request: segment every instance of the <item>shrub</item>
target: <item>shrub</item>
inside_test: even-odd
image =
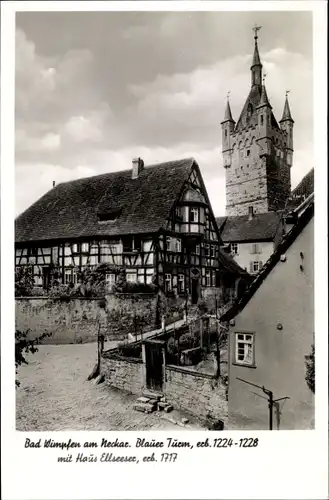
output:
[[[198,308],[201,314],[204,314],[208,312],[208,307],[206,302],[203,298],[202,300],[200,300],[198,304]]]
[[[124,274],[124,270],[119,266],[107,263],[101,263],[96,266],[89,267],[77,272],[78,279],[82,285],[86,286],[85,294],[88,296],[100,296],[106,294],[106,274],[113,274],[120,275]]]
[[[34,285],[33,266],[21,266],[15,269],[15,296],[19,297],[20,296],[30,296],[32,292]]]
[[[179,339],[179,348],[180,350],[184,350],[194,348],[199,346],[200,345],[200,341],[198,336],[194,335],[189,332],[182,334],[180,338]]]
[[[156,285],[137,282],[138,283],[123,281],[124,282],[119,281],[113,286],[113,291],[116,293],[154,293],[157,289]]]
[[[79,287],[74,286],[74,285],[75,284],[72,283],[65,285],[59,285],[50,289],[48,295],[51,298],[59,298],[62,300],[68,300],[71,298],[78,297],[81,295]]]

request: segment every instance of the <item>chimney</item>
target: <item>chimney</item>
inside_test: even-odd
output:
[[[132,161],[132,179],[137,179],[139,176],[144,167],[144,163],[142,159],[140,158],[134,158]]]
[[[248,216],[249,214],[248,220],[252,220],[254,216],[254,213],[253,206],[249,206],[248,209]]]
[[[55,182],[54,180],[53,182],[53,188],[54,188],[56,183]]]

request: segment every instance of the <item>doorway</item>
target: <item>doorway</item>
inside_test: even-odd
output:
[[[50,268],[48,267],[43,267],[42,269],[43,277],[42,275],[43,283],[43,288],[46,290],[48,290],[50,285]]]
[[[165,341],[156,340],[149,340],[144,342],[145,348],[146,374],[146,385],[148,389],[157,391],[161,391],[163,387],[164,356]]]
[[[192,304],[197,304],[199,297],[199,282],[198,278],[192,278],[191,296]]]

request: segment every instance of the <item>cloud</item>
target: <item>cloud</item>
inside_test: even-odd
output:
[[[140,156],[149,164],[193,156],[199,163],[214,210],[218,216],[225,211],[225,172],[222,166],[221,141],[221,126],[227,94],[229,90],[233,117],[237,120],[250,88],[250,67],[252,40],[242,13],[131,13],[102,14],[92,13],[76,17],[39,14],[26,32],[18,27],[16,38],[16,158],[17,214],[52,187],[52,181],[60,182],[84,176],[130,168],[132,157]],[[295,124],[295,148],[292,181],[293,187],[312,166],[312,67],[309,52],[309,32],[304,29],[303,36],[292,35],[289,14],[280,25],[279,36],[269,35],[271,51],[262,45],[261,57],[267,77],[266,86],[277,120],[282,113],[285,91],[290,90],[290,104]],[[232,37],[232,22],[240,37]]]
[[[16,129],[16,151],[18,150],[21,152],[34,152],[38,153],[43,152],[51,152],[55,151],[59,149],[61,144],[61,138],[59,134],[53,133],[47,133],[39,137],[32,136],[28,135],[24,129]]]
[[[97,108],[89,113],[85,116],[72,116],[64,125],[63,132],[68,134],[74,141],[79,143],[92,142],[100,142],[104,137],[104,130],[106,129],[107,123],[112,118],[112,113],[109,106],[105,103],[101,103]]]
[[[92,62],[92,56],[89,50],[69,50],[65,54],[51,57],[42,56],[36,52],[35,44],[27,38],[23,30],[17,29],[16,34],[16,113],[17,119],[43,119],[54,120],[66,114],[66,108],[72,109],[75,105],[80,108],[81,96],[85,91],[89,81],[88,75]]]

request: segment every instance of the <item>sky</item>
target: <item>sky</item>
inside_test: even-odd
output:
[[[225,214],[225,173],[222,162],[221,143],[221,127],[227,95],[229,91],[233,118],[237,120],[250,89],[250,68],[254,44],[252,28],[256,23],[263,27],[259,32],[259,49],[266,76],[267,93],[277,120],[281,118],[286,90],[290,90],[289,99],[294,125],[294,159],[291,175],[293,188],[313,166],[312,24],[312,14],[308,12],[20,12],[16,14],[15,153],[15,208],[17,216],[56,184],[78,178],[131,168],[131,159],[140,155],[146,165],[193,156],[199,164],[215,215]]]

